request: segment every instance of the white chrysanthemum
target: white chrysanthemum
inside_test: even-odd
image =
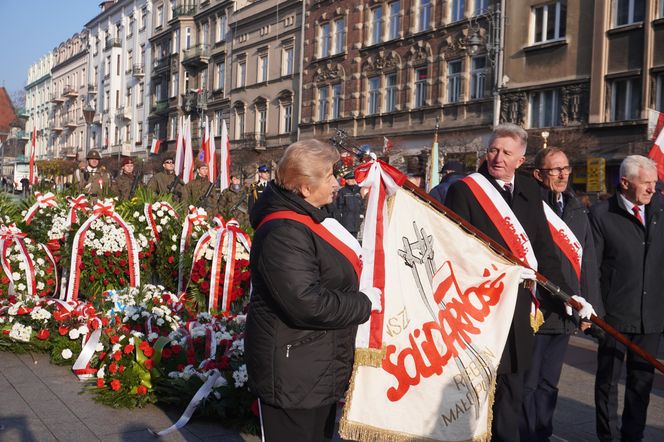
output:
[[[104,350],[104,346],[103,343],[99,342],[95,348],[95,351],[98,352],[102,352]]]
[[[141,215],[139,218],[139,222],[145,222],[146,219],[144,215]]]
[[[80,333],[78,329],[71,329],[68,334],[68,335],[71,340],[75,340],[79,338],[80,337]]]
[[[248,375],[246,365],[245,363],[238,368],[238,370],[234,371],[232,376],[235,381],[235,386],[236,388],[240,388],[244,386],[248,379]]]
[[[18,272],[13,272],[12,274],[12,278],[15,282],[16,281],[20,280],[21,276]]]
[[[71,350],[67,348],[67,349],[62,350],[61,354],[62,358],[66,360],[70,359],[73,355],[72,351]]]

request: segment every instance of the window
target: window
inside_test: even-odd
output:
[[[396,1],[389,4],[390,15],[389,18],[389,39],[391,40],[399,38],[400,34],[401,24],[401,18],[400,11],[401,13],[400,1]]]
[[[658,10],[657,17],[660,18],[664,18],[664,0],[659,0]]]
[[[367,114],[371,115],[379,113],[379,109],[380,91],[379,93],[380,85],[380,77],[373,77],[368,79],[368,103]]]
[[[530,127],[532,128],[551,127],[560,125],[560,98],[557,90],[548,90],[530,94]]]
[[[450,16],[452,22],[459,21],[463,19],[465,15],[465,0],[452,0],[451,5],[451,12]]]
[[[246,83],[246,61],[242,61],[238,63],[237,80],[236,87],[244,87]]]
[[[383,29],[382,19],[383,17],[383,11],[382,6],[378,6],[372,10],[372,22],[371,26],[372,32],[371,44],[377,44],[382,41]]]
[[[664,112],[664,74],[659,74],[656,78],[656,93],[655,104],[656,110],[661,111],[659,112]]]
[[[143,138],[143,123],[139,121],[138,123],[137,121],[137,143],[141,143]]]
[[[259,134],[263,136],[266,134],[267,116],[267,109],[265,108],[260,108],[262,109],[258,109],[257,118],[258,118],[257,122],[258,130]]]
[[[214,131],[214,135],[217,136],[221,136],[222,124],[223,124],[222,111],[215,111],[214,115],[214,119],[216,126],[216,130]]]
[[[227,17],[228,16],[224,15],[220,17],[219,17],[217,21],[216,38],[216,42],[225,41],[226,37],[227,21]]]
[[[614,80],[611,84],[611,120],[616,121],[636,119],[640,117],[641,99],[641,87],[640,78],[624,79]]]
[[[430,0],[419,0],[418,28],[418,32],[426,31],[430,29],[431,8],[431,4]]]
[[[294,67],[294,47],[290,46],[283,49],[282,58],[282,75],[292,75]]]
[[[191,38],[192,38],[191,33],[191,29],[190,27],[186,27],[185,30],[185,44],[184,49],[189,49],[191,46],[192,41]]]
[[[420,68],[415,70],[415,103],[414,107],[417,108],[424,107],[426,104],[427,88],[427,68]]]
[[[244,138],[245,130],[245,118],[244,109],[240,109],[242,110],[236,110],[236,139],[240,139]]]
[[[140,31],[141,30],[145,29],[147,22],[147,7],[145,7],[141,9],[140,27]]]
[[[474,15],[480,15],[488,11],[489,7],[489,0],[475,0],[474,7]]]
[[[336,120],[340,118],[341,114],[342,94],[342,85],[340,83],[333,85],[332,113],[332,118]]]
[[[180,29],[176,29],[173,33],[172,38],[172,53],[175,54],[179,52],[180,48]]]
[[[163,24],[163,5],[159,5],[156,10],[155,22],[155,26],[160,28]]]
[[[320,49],[319,54],[321,58],[330,56],[330,22],[321,25],[320,34]]]
[[[177,133],[176,135],[177,121],[177,116],[172,116],[171,118],[169,130],[169,139],[171,140],[176,139]]]
[[[121,54],[118,54],[116,58],[116,75],[120,75],[121,63]]]
[[[531,22],[533,39],[533,43],[541,43],[565,38],[566,28],[566,5],[564,1],[557,1],[557,2],[544,5],[533,8]]]
[[[267,54],[259,55],[258,61],[257,72],[257,82],[266,82],[268,79],[268,58]]]
[[[128,23],[127,37],[130,37],[134,32],[135,19],[133,14],[130,14],[128,18],[129,22]]]
[[[327,120],[327,115],[328,99],[329,89],[327,86],[319,87],[318,114],[318,120],[323,121]]]
[[[143,102],[144,90],[144,83],[139,83],[138,88],[139,86],[139,94],[137,98],[137,104],[138,106],[142,106]]]
[[[385,107],[387,112],[392,112],[396,110],[397,86],[397,74],[391,74],[386,77],[386,103]]]
[[[461,86],[462,64],[461,60],[456,60],[448,63],[448,91],[447,102],[452,103],[459,102],[461,97]]]
[[[292,132],[292,103],[288,103],[283,106],[282,111],[283,109],[283,133],[288,133]]]
[[[190,75],[188,71],[185,71],[184,74],[184,91],[189,91],[190,87]]]
[[[613,8],[614,26],[621,26],[635,23],[642,22],[644,18],[645,8],[645,0],[613,0]]]
[[[486,56],[480,56],[471,58],[471,70],[470,99],[477,99],[484,98],[486,90],[487,64]]]
[[[336,54],[344,52],[345,48],[345,18],[341,17],[343,18],[336,19],[334,23],[335,27],[334,52]]]
[[[215,89],[222,90],[223,90],[225,81],[225,62],[220,62],[216,64],[216,78]]]
[[[171,92],[170,97],[176,97],[178,93],[179,89],[179,73],[173,73],[171,77]]]
[[[200,38],[201,44],[206,45],[208,44],[209,38],[209,25],[207,22],[203,23]]]
[[[125,105],[128,109],[132,108],[133,104],[132,93],[132,87],[127,87],[126,92],[126,100]]]

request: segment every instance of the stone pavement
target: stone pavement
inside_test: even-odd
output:
[[[94,402],[90,393],[81,394],[82,386],[68,368],[51,365],[45,355],[18,355],[0,351],[0,423],[6,428],[0,431],[0,441],[131,441],[156,440],[146,432],[146,428],[161,429],[168,427],[177,420],[182,410],[166,409],[155,406],[132,410],[114,409]],[[560,395],[555,420],[555,433],[553,441],[595,441],[593,392],[595,363],[595,343],[584,337],[573,337],[567,355],[560,386]],[[247,437],[223,428],[217,423],[194,418],[189,424],[180,431],[160,439],[166,441],[239,441],[246,440],[259,441],[257,437]],[[664,375],[657,374],[650,404],[645,440],[654,442],[664,441]],[[661,360],[664,356],[664,344],[657,355]],[[620,396],[622,408],[622,389]]]

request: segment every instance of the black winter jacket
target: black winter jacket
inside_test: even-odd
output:
[[[593,305],[600,316],[605,311],[604,319],[622,333],[661,333],[664,329],[664,203],[661,194],[654,194],[650,204],[646,205],[646,228],[627,210],[617,194],[607,200],[598,203],[591,208],[591,223],[599,266],[602,301],[603,305]]]
[[[370,318],[371,304],[369,299],[359,291],[358,278],[350,262],[340,253],[303,224],[293,220],[277,219],[267,222],[256,230],[251,252],[252,290],[245,340],[246,360],[251,388],[265,403],[287,409],[309,409],[334,403],[344,395],[351,374],[354,358],[354,345],[357,326]],[[328,216],[327,212],[314,207],[295,194],[280,188],[271,181],[251,212],[251,223],[255,229],[267,215],[276,211],[289,210],[310,216],[315,222],[321,222]]]
[[[566,283],[573,291],[567,295],[578,295],[583,297],[594,306],[602,304],[599,292],[598,271],[597,262],[592,233],[588,218],[588,210],[571,193],[563,193],[564,206],[562,219],[574,234],[583,248],[581,268],[581,276],[580,281],[574,269],[562,252],[556,247],[556,254],[561,262],[561,269]],[[546,320],[539,329],[538,334],[570,334],[575,331],[578,323],[578,316],[571,318],[566,314],[563,303],[558,299],[543,295],[540,307]],[[555,203],[553,199],[553,193],[547,189],[541,188],[543,200],[555,211]]]

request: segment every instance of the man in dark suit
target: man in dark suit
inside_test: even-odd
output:
[[[496,127],[489,141],[486,159],[479,171],[502,195],[526,233],[538,262],[538,271],[557,284],[566,292],[572,294],[561,273],[560,262],[554,252],[554,246],[544,213],[538,185],[531,177],[515,173],[525,160],[527,133],[520,127],[513,124],[502,124]],[[492,440],[513,442],[519,440],[519,416],[522,412],[523,377],[531,362],[533,341],[533,330],[530,319],[532,295],[529,289],[521,287],[518,294],[511,327],[498,369],[493,407]],[[495,241],[507,248],[507,244],[496,225],[485,211],[468,184],[467,177],[451,186],[446,198],[446,205],[452,210]]]
[[[602,305],[597,306],[601,315],[605,311],[604,320],[652,355],[656,353],[664,326],[664,297],[661,292],[664,285],[664,220],[662,195],[656,193],[657,169],[653,161],[642,156],[633,155],[625,158],[620,167],[619,193],[591,207],[591,224],[599,264]],[[602,441],[642,441],[650,393],[654,375],[652,366],[608,335],[599,343],[595,395],[597,436]],[[618,429],[618,384],[625,356],[627,369],[622,427]]]

